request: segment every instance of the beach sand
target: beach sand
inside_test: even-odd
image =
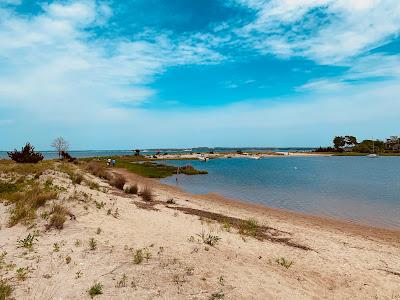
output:
[[[85,184],[73,184],[66,174],[49,170],[39,177],[41,181],[52,179],[54,185],[64,188],[60,201],[76,216],[76,220],[68,220],[62,230],[45,231],[46,221],[38,218],[34,227],[30,228],[20,225],[8,228],[8,207],[1,203],[0,252],[6,251],[0,273],[2,278],[9,280],[14,288],[12,297],[16,299],[90,299],[87,291],[95,282],[103,284],[102,293],[95,299],[400,299],[400,232],[305,215],[227,199],[217,195],[192,195],[172,186],[161,184],[158,180],[144,178],[121,169],[113,169],[112,172],[124,175],[129,182],[151,187],[155,197],[153,202],[143,202],[139,196],[126,194],[112,187],[108,183],[89,174],[85,174],[86,178],[99,184],[100,190],[91,189]],[[253,237],[228,224],[234,224],[253,218],[264,228]],[[36,231],[39,235],[32,251],[17,247],[18,240]],[[220,240],[213,246],[205,244],[200,237],[202,233],[217,236]],[[25,280],[16,277],[17,268],[26,268],[28,272]],[[95,251],[89,249],[89,238],[94,238],[97,244]],[[143,262],[136,264],[134,258],[139,256],[137,250],[142,250]]]

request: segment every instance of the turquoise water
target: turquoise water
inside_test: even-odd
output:
[[[183,165],[190,164],[199,169],[204,169],[208,171],[208,175],[191,176],[179,175],[178,185],[189,192],[201,194],[215,192],[225,196],[246,201],[259,203],[278,208],[282,208],[316,215],[333,217],[361,223],[391,228],[400,228],[400,157],[381,157],[377,158],[357,157],[272,157],[258,160],[248,159],[217,159],[206,162],[196,161],[174,161],[168,162],[175,165]],[[161,181],[170,184],[176,184],[175,177],[169,177]]]

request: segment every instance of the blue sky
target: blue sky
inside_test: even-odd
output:
[[[143,0],[108,1],[82,0],[56,1],[0,0],[0,149],[6,150],[19,147],[28,140],[40,149],[47,149],[55,137],[64,135],[74,149],[115,149],[210,146],[310,146],[329,145],[333,136],[351,134],[364,138],[399,135],[400,91],[400,2],[396,0],[214,0],[191,1]]]

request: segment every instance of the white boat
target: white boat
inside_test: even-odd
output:
[[[379,156],[375,153],[374,142],[373,140],[373,152],[372,150],[373,153],[367,155],[367,157],[372,158],[376,158]]]
[[[261,159],[261,157],[259,156],[251,156],[251,158],[257,160]]]
[[[191,149],[184,149],[183,151],[187,152],[191,152],[193,150]]]

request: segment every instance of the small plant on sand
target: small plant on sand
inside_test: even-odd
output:
[[[293,261],[288,260],[283,257],[279,257],[281,258],[277,258],[276,261],[278,264],[286,268],[287,269],[288,269],[292,266],[293,262]]]
[[[123,190],[124,186],[126,182],[126,180],[122,175],[118,175],[116,176],[111,180],[110,184],[115,187],[121,190]]]
[[[81,278],[83,273],[81,272],[83,271],[79,270],[75,273],[75,279],[77,279]]]
[[[96,296],[97,295],[103,294],[102,288],[103,290],[103,285],[100,283],[95,283],[88,291],[88,293],[91,297],[92,298]]]
[[[90,189],[95,190],[100,190],[100,185],[96,182],[88,180],[85,181],[85,182]]]
[[[18,268],[16,271],[18,280],[23,281],[26,279],[28,272],[29,271],[25,268]]]
[[[103,202],[99,202],[95,200],[94,203],[95,201],[95,205],[97,209],[102,209],[106,204],[106,203],[102,201]]]
[[[54,243],[53,246],[53,251],[55,252],[59,252],[60,250],[60,245],[58,243]]]
[[[25,248],[30,250],[32,249],[35,242],[36,241],[37,241],[36,237],[30,233],[23,239],[21,239],[17,241],[18,244],[17,248]]]
[[[260,225],[258,224],[257,220],[253,219],[249,219],[244,221],[240,224],[239,231],[240,234],[246,235],[254,237],[256,236],[259,230]]]
[[[147,186],[141,191],[140,195],[144,201],[149,202],[153,201],[154,196],[153,195],[152,190],[148,187]]]
[[[212,294],[211,295],[209,298],[209,300],[222,299],[223,299],[225,295],[224,294],[222,290],[217,292],[216,292]]]
[[[126,287],[127,285],[127,280],[128,278],[126,274],[124,273],[119,281],[117,282],[116,287],[120,288],[122,287]]]
[[[132,184],[134,185],[127,185],[124,189],[125,193],[130,194],[137,194],[138,192],[138,188],[137,184]]]
[[[71,262],[71,258],[72,257],[68,256],[64,259],[66,260],[66,264],[69,264]]]
[[[80,173],[74,173],[70,175],[72,183],[75,184],[81,184],[81,182],[82,182],[84,178],[82,174]]]
[[[77,247],[81,246],[81,240],[77,239],[76,241],[75,239],[74,245]]]
[[[175,200],[172,198],[171,198],[167,200],[167,204],[176,204]]]
[[[102,230],[99,226],[96,231],[96,234],[101,234]]]
[[[87,166],[87,170],[92,174],[103,179],[110,180],[111,178],[111,177],[107,172],[105,166],[100,163],[92,161],[93,162],[89,162]]]
[[[92,252],[93,251],[97,249],[97,243],[95,239],[94,238],[90,238],[89,243],[89,248]]]
[[[133,259],[134,264],[141,264],[143,261],[144,260],[143,251],[142,249],[138,249],[134,254]]]
[[[210,245],[211,246],[215,246],[221,239],[219,236],[215,235],[214,236],[211,232],[207,233],[206,234],[204,230],[199,234],[197,234],[202,240],[204,244]]]
[[[53,206],[51,216],[49,220],[49,222],[46,226],[46,230],[51,230],[49,229],[53,228],[60,230],[63,229],[65,221],[66,221],[66,215],[69,213],[67,209],[60,205],[57,204]]]
[[[13,290],[12,286],[9,284],[4,280],[0,280],[0,300],[10,299],[9,298]]]

